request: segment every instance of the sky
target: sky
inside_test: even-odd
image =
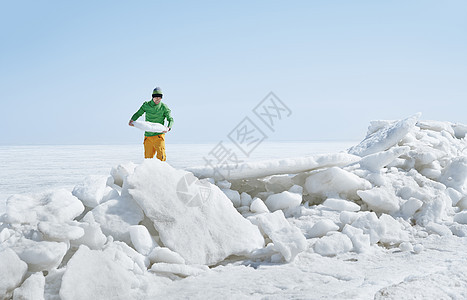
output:
[[[143,132],[128,126],[128,121],[144,102],[150,100],[153,87],[160,86],[164,94],[163,102],[173,111],[174,127],[166,136],[166,143],[209,143],[228,140],[239,128],[260,132],[268,141],[333,141],[360,140],[364,138],[370,121],[403,119],[418,112],[422,112],[422,119],[467,124],[467,1],[457,1],[146,1],[0,1],[0,100],[3,125],[0,129],[0,145],[136,144],[142,142]]]

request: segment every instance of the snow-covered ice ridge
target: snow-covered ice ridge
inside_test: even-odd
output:
[[[467,126],[448,122],[420,121],[420,113],[403,120],[371,122],[365,140],[346,152],[297,158],[244,163],[233,166],[202,167],[180,170],[157,160],[148,160],[140,165],[125,163],[114,167],[109,176],[90,176],[71,191],[61,190],[11,196],[7,201],[6,213],[0,218],[0,299],[148,299],[154,296],[170,296],[163,291],[179,280],[207,276],[219,268],[221,273],[235,265],[292,265],[295,260],[308,255],[330,258],[353,253],[358,257],[367,253],[392,249],[412,255],[424,252],[423,241],[433,236],[466,238],[467,232]],[[406,287],[399,285],[395,287],[375,287],[375,298],[395,295]],[[465,296],[466,282],[465,278],[451,286],[450,296]],[[402,283],[420,282],[447,278],[438,274],[417,281],[413,278]]]

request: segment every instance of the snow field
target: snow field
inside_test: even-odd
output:
[[[158,293],[171,283],[189,277],[202,276],[231,261],[248,261],[254,263],[291,264],[302,256],[315,255],[331,257],[352,253],[363,255],[378,248],[393,249],[412,255],[421,253],[425,248],[417,242],[432,235],[447,237],[463,237],[467,236],[467,126],[448,122],[420,121],[418,114],[403,120],[371,122],[366,139],[345,153],[245,163],[238,166],[202,167],[180,170],[157,160],[147,160],[139,165],[128,163],[115,166],[108,176],[94,176],[86,178],[73,191],[59,190],[27,195],[14,195],[7,200],[6,213],[0,218],[0,295],[5,299],[27,295],[66,299],[124,299],[139,298]],[[410,281],[380,292],[398,295]],[[437,277],[426,277],[413,282],[433,280]]]

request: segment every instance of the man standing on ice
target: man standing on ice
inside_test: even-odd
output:
[[[163,95],[160,88],[156,87],[153,91],[152,96],[152,100],[143,103],[139,110],[132,116],[129,122],[129,126],[134,126],[133,122],[137,120],[144,112],[146,122],[158,123],[164,125],[165,119],[168,121],[168,131],[170,131],[173,124],[173,119],[171,116],[171,111],[166,104],[161,102]],[[153,158],[157,151],[156,157],[163,162],[166,160],[165,147],[165,131],[158,133],[145,131],[144,144],[145,158]]]

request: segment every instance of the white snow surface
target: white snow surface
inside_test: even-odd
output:
[[[0,297],[8,299],[12,294],[13,290],[20,285],[27,271],[27,264],[19,258],[17,254],[13,250],[6,248],[0,252],[0,266],[2,267],[0,273]]]
[[[408,134],[411,129],[413,129],[421,115],[422,114],[418,113],[414,115],[403,120],[398,121],[393,123],[389,123],[381,128],[376,129],[370,128],[370,130],[375,130],[374,132],[370,132],[364,140],[360,144],[349,149],[349,153],[351,153],[360,156],[365,156],[379,152],[387,150],[392,147],[398,143]]]
[[[174,168],[167,162],[147,160],[140,164],[123,163],[111,169],[109,176],[87,177],[70,192],[65,189],[14,195],[7,200],[5,212],[0,218],[0,299],[177,299],[262,298],[275,299],[291,298],[304,299],[467,299],[467,156],[466,125],[447,122],[420,120],[420,113],[402,120],[372,122],[364,141],[345,152],[284,159],[247,162],[234,165],[192,167],[186,170]]]
[[[260,214],[254,217],[251,217],[252,222],[257,225],[265,235],[271,239],[272,243],[265,248],[269,248],[281,254],[284,260],[288,262],[292,261],[296,256],[298,254],[306,249],[306,239],[301,231],[296,227],[288,223],[282,211],[280,210],[269,214]]]
[[[134,173],[128,176],[127,183],[128,192],[143,209],[146,216],[153,222],[163,244],[170,249],[178,253],[190,264],[200,264],[213,265],[223,260],[230,255],[246,255],[252,251],[263,246],[264,240],[257,227],[253,225],[236,211],[231,201],[218,187],[206,181],[202,182],[197,179],[189,172],[175,169],[168,164],[157,160],[147,160],[140,166],[136,168]],[[233,225],[236,230],[231,230]]]

